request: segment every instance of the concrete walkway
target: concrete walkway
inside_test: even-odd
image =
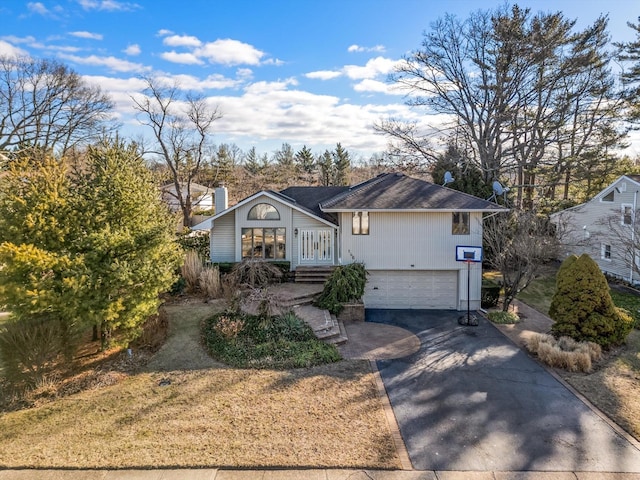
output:
[[[120,470],[116,471],[92,470],[0,470],[0,480],[640,480],[640,474],[593,472],[512,472],[492,471],[486,472],[464,471],[397,471],[328,469],[280,470],[239,470],[217,469],[177,469],[173,470]]]

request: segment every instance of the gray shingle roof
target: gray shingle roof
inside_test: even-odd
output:
[[[465,210],[469,211],[476,210],[495,211],[504,209],[504,207],[471,195],[407,176],[401,173],[384,173],[375,178],[351,188],[320,204],[320,208],[326,212],[357,210]]]

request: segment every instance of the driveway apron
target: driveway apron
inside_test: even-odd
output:
[[[457,320],[461,313],[452,311],[367,310],[367,321],[394,325],[407,329],[419,337],[422,346],[418,352],[400,359],[377,361],[378,366],[414,468],[421,470],[565,471],[640,472],[640,451],[525,353],[513,344],[482,317],[478,327],[458,325]]]

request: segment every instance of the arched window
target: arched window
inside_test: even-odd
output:
[[[265,203],[261,203],[252,207],[248,213],[247,220],[280,220],[280,215],[277,209],[273,206],[269,204]]]

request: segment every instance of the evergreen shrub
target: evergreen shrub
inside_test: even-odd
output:
[[[336,267],[325,283],[323,291],[317,299],[316,304],[319,307],[327,310],[336,315],[344,308],[344,304],[351,302],[359,301],[364,294],[367,273],[364,264],[358,262]]]
[[[590,341],[596,343],[605,348],[623,343],[633,326],[633,318],[624,310],[615,306],[611,297],[607,281],[596,263],[586,253],[578,257],[568,257],[563,263],[558,271],[556,280],[557,286],[549,311],[549,315],[555,322],[551,329],[555,337],[568,336],[577,341]]]

